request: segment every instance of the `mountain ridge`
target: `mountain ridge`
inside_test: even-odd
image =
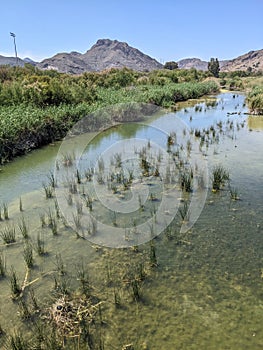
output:
[[[29,58],[21,59],[20,58],[0,56],[0,65],[7,65],[16,66],[14,65],[24,66],[27,62],[41,69],[53,69],[63,73],[77,74],[81,74],[88,71],[101,71],[113,68],[121,68],[126,67],[138,71],[149,71],[163,68],[162,64],[153,58],[137,49],[129,45],[125,42],[121,42],[117,40],[105,39],[98,39],[94,45],[83,54],[76,51],[58,53],[51,57],[45,59],[40,62],[35,62]],[[263,71],[263,49],[259,50],[254,50],[232,59],[228,60],[219,60],[220,68],[221,72],[227,72],[239,70],[254,72]],[[179,69],[189,69],[193,68],[205,71],[208,69],[208,61],[204,61],[199,58],[187,58],[177,61]]]

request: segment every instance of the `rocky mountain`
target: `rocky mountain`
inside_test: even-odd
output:
[[[112,68],[118,68],[127,67],[137,71],[149,71],[163,68],[162,64],[137,49],[130,46],[126,43],[108,39],[101,39],[84,54],[77,52],[63,53],[59,53],[52,57],[46,59],[39,63],[34,62],[29,58],[22,59],[18,58],[18,65],[23,67],[26,62],[35,65],[41,69],[53,69],[61,72],[75,74],[80,74],[86,71],[99,71]],[[231,60],[227,60],[219,61],[221,72],[227,71],[244,70],[250,70],[254,72],[263,71],[263,50],[252,51]],[[186,58],[177,62],[179,69],[189,69],[193,68],[206,71],[209,63],[198,58]],[[0,55],[0,65],[10,65],[15,66],[17,62],[15,57],[5,57]]]
[[[61,72],[76,74],[80,74],[86,71],[99,71],[112,68],[119,68],[126,67],[138,71],[150,71],[156,69],[161,69],[163,66],[159,62],[135,48],[131,47],[126,43],[108,39],[101,39],[86,52],[83,54],[77,52],[65,53],[60,53],[50,58],[44,60],[37,65],[40,69],[55,69]]]
[[[179,61],[178,62],[178,67],[181,69],[189,69],[194,68],[198,70],[208,71],[208,61],[204,61],[198,58],[186,58],[188,59],[183,59]],[[220,68],[222,71],[222,68],[230,61],[226,60],[221,60],[223,61],[219,61]]]
[[[14,66],[18,65],[20,66],[24,66],[25,62],[22,59],[18,58],[17,61],[15,57],[9,57],[1,56],[0,54],[0,65],[7,65]]]
[[[194,68],[198,70],[203,70],[203,71],[207,70],[208,62],[202,60],[198,58],[185,58],[187,59],[183,59],[179,61],[178,62],[178,68],[181,69],[189,69]]]
[[[244,71],[249,70],[255,72],[259,71],[263,71],[263,49],[255,51],[251,51],[234,59],[227,61],[228,62],[222,66],[221,71],[229,72],[230,71],[242,70]]]

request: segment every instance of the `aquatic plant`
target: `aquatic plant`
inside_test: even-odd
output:
[[[53,235],[57,235],[58,234],[57,219],[54,215],[50,208],[49,207],[48,214],[48,226],[50,227],[53,234]]]
[[[45,243],[41,234],[39,233],[38,233],[36,242],[35,247],[35,249],[38,255],[41,256],[45,254]]]
[[[9,218],[8,206],[7,203],[4,202],[2,205],[3,211],[3,216],[4,220],[8,220]]]
[[[193,186],[192,188],[193,180],[193,173],[192,169],[184,169],[182,173],[181,171],[179,178],[180,176],[180,181],[181,189],[185,191],[186,192],[192,192]]]
[[[16,242],[16,231],[14,226],[8,225],[6,226],[0,231],[0,235],[5,244],[10,244]]]
[[[49,199],[53,197],[54,192],[54,188],[50,185],[43,182],[42,184],[42,188],[43,187],[46,198],[47,199]]]
[[[24,299],[20,299],[18,302],[18,306],[19,310],[18,313],[20,316],[22,320],[26,320],[30,319],[32,315],[26,301]]]
[[[43,213],[39,214],[39,215],[41,226],[42,228],[46,226],[46,215]]]
[[[6,273],[6,259],[3,253],[4,252],[0,252],[0,278],[5,277]]]
[[[13,298],[17,298],[20,294],[22,290],[19,284],[18,278],[15,270],[13,266],[11,266],[10,271],[9,284],[10,282],[11,293]]]
[[[90,281],[88,273],[85,268],[83,260],[82,259],[81,263],[76,266],[77,270],[77,280],[79,281],[81,289],[81,292],[86,295],[89,294],[90,288]]]
[[[65,275],[65,269],[63,261],[60,253],[59,253],[55,255],[55,264],[57,271],[59,275]]]
[[[59,219],[60,217],[60,210],[59,205],[57,199],[55,199],[54,202],[55,210],[56,214],[56,218]]]
[[[79,169],[77,169],[75,174],[76,180],[78,184],[81,184],[82,180],[81,179],[81,175]]]
[[[178,211],[180,216],[182,220],[182,221],[186,221],[189,214],[189,206],[188,202],[185,201],[182,206],[179,207]]]
[[[22,199],[20,196],[19,201],[19,211],[22,212],[23,210],[23,206]]]
[[[230,179],[229,172],[221,165],[217,165],[213,167],[212,172],[212,191],[215,192],[219,191],[225,184],[225,182],[229,180]]]
[[[24,216],[22,216],[20,222],[18,222],[18,227],[24,239],[28,239],[29,237],[28,231],[28,227],[25,220]]]
[[[53,188],[57,187],[57,183],[54,173],[50,171],[48,175],[47,175],[49,187],[50,186]]]
[[[156,250],[155,245],[153,239],[150,243],[150,248],[149,255],[150,263],[151,267],[156,267],[158,265],[157,261]]]
[[[32,246],[31,244],[27,242],[24,246],[24,249],[23,254],[24,260],[26,264],[27,268],[29,268],[29,269],[33,267],[33,251]]]
[[[229,186],[230,196],[232,200],[237,201],[235,200],[240,200],[239,192],[237,188],[235,187],[233,187]]]

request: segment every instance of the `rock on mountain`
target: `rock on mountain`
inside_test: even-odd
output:
[[[50,58],[44,60],[37,65],[40,69],[55,69],[60,72],[76,74],[80,74],[86,71],[99,71],[112,68],[119,68],[126,67],[138,71],[150,71],[156,69],[161,69],[163,66],[159,62],[135,48],[131,47],[126,43],[108,39],[101,39],[86,52],[83,54],[77,52],[65,53],[60,53]]]
[[[221,71],[225,71],[225,72],[241,70],[244,71],[249,70],[253,72],[263,71],[263,49],[255,51],[251,51],[234,59],[227,61],[227,63],[222,67]]]

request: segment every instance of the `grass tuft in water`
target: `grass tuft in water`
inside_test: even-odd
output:
[[[42,184],[46,198],[47,199],[53,198],[53,196],[54,188],[50,185],[43,182]]]
[[[20,222],[18,223],[18,227],[24,239],[28,239],[29,237],[28,231],[28,227],[25,221],[24,215],[23,217],[22,215]]]
[[[20,316],[23,321],[28,320],[30,319],[32,315],[28,306],[25,300],[24,299],[20,299],[22,300],[19,300],[18,305],[19,310],[18,312]]]
[[[15,270],[13,266],[11,266],[10,275],[9,281],[11,290],[12,298],[17,298],[20,294],[22,290],[19,284],[17,275]]]
[[[23,210],[23,206],[22,199],[20,196],[19,201],[19,211],[22,212]]]
[[[3,253],[4,252],[0,252],[0,278],[2,278],[6,276],[6,259]]]
[[[182,206],[180,207],[179,207],[178,211],[180,216],[182,220],[182,221],[186,221],[188,217],[189,213],[188,214],[189,206],[188,202],[184,202]]]
[[[55,259],[55,264],[57,271],[59,275],[65,275],[65,271],[64,264],[62,259],[61,254],[56,254]]]
[[[229,186],[230,196],[233,201],[241,200],[240,199],[239,192],[237,188]]]
[[[24,246],[24,249],[23,254],[24,260],[26,264],[27,268],[29,268],[29,269],[33,267],[33,251],[32,246],[31,244],[27,242]]]
[[[85,269],[83,261],[76,267],[77,269],[77,280],[79,281],[80,285],[81,292],[85,295],[86,295],[89,293],[90,289],[90,281],[89,276],[86,270]]]
[[[2,205],[3,211],[3,216],[4,220],[8,220],[9,218],[8,206],[7,203],[3,203]]]
[[[213,168],[212,173],[212,191],[214,192],[218,192],[224,186],[226,181],[229,181],[230,178],[229,173],[222,165],[217,165]]]
[[[151,241],[150,246],[150,250],[149,254],[150,262],[151,267],[156,267],[158,265],[157,261],[156,250],[155,246],[154,241]]]
[[[36,242],[35,246],[35,250],[39,256],[41,256],[45,255],[45,244],[41,234],[39,233],[38,233]]]
[[[42,228],[46,226],[46,218],[45,214],[41,213],[43,214],[39,214],[40,221],[41,225]]]
[[[9,225],[5,227],[0,231],[0,235],[5,244],[10,244],[16,242],[16,234],[15,227],[13,226],[9,226]]]

